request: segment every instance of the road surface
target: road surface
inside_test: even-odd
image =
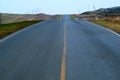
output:
[[[70,20],[69,16],[68,15],[64,15],[62,20],[48,20],[34,25],[18,33],[17,33],[10,37],[5,39],[0,42],[0,80],[120,80],[120,36],[100,26],[96,25],[84,20]]]

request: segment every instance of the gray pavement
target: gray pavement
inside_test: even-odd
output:
[[[0,80],[59,80],[60,78],[61,66],[63,47],[63,33],[64,29],[62,25],[62,21],[57,20],[53,20],[51,21],[46,21],[38,24],[26,30],[21,32],[14,36],[0,43]]]
[[[70,20],[70,18],[68,15],[64,15],[62,20],[50,20],[39,23],[19,33],[1,42],[0,43],[0,80],[60,80],[61,70],[62,59],[64,44],[64,27],[66,27],[66,76],[66,80],[120,80],[120,36],[117,35],[108,30],[107,29],[84,20]]]
[[[83,20],[75,21],[77,20],[73,21],[69,20],[67,23],[66,30],[67,28],[66,35],[67,33],[66,37],[67,45],[67,52],[66,71],[66,75],[67,79],[65,80],[120,80],[120,36],[116,35],[104,28],[103,27],[92,24],[89,22]]]

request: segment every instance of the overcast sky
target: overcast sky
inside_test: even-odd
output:
[[[55,14],[66,14],[81,13],[85,11],[92,10],[93,10],[93,6],[94,4],[96,9],[103,8],[105,8],[117,6],[120,6],[120,0],[0,0],[0,12],[11,13],[20,13],[24,14],[29,13],[40,13]]]

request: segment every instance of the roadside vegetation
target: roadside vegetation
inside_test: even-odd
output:
[[[75,15],[70,15],[70,19],[74,20],[76,17]]]
[[[108,28],[120,34],[120,23],[119,22],[115,22],[106,20],[89,20],[92,22],[106,27],[107,28]]]
[[[24,28],[36,23],[41,22],[43,20],[39,21],[25,21],[12,23],[4,24],[0,24],[0,38],[2,38],[12,33]]]
[[[57,19],[62,20],[62,15],[57,15]]]
[[[107,28],[108,28],[120,34],[120,6],[115,6],[117,7],[105,8],[101,8],[97,10],[92,11],[88,11],[83,13],[79,15],[78,14],[78,18],[82,18],[86,20],[88,20],[92,22],[106,27]]]

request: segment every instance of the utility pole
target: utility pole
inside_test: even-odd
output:
[[[89,4],[88,6],[88,12],[89,10]]]
[[[31,10],[31,14],[34,14],[34,10]]]
[[[93,10],[96,10],[95,3],[94,5],[94,0],[92,0],[93,4]]]
[[[80,14],[80,10],[78,10],[78,14]]]
[[[93,10],[95,10],[96,9],[94,4],[93,6]]]

